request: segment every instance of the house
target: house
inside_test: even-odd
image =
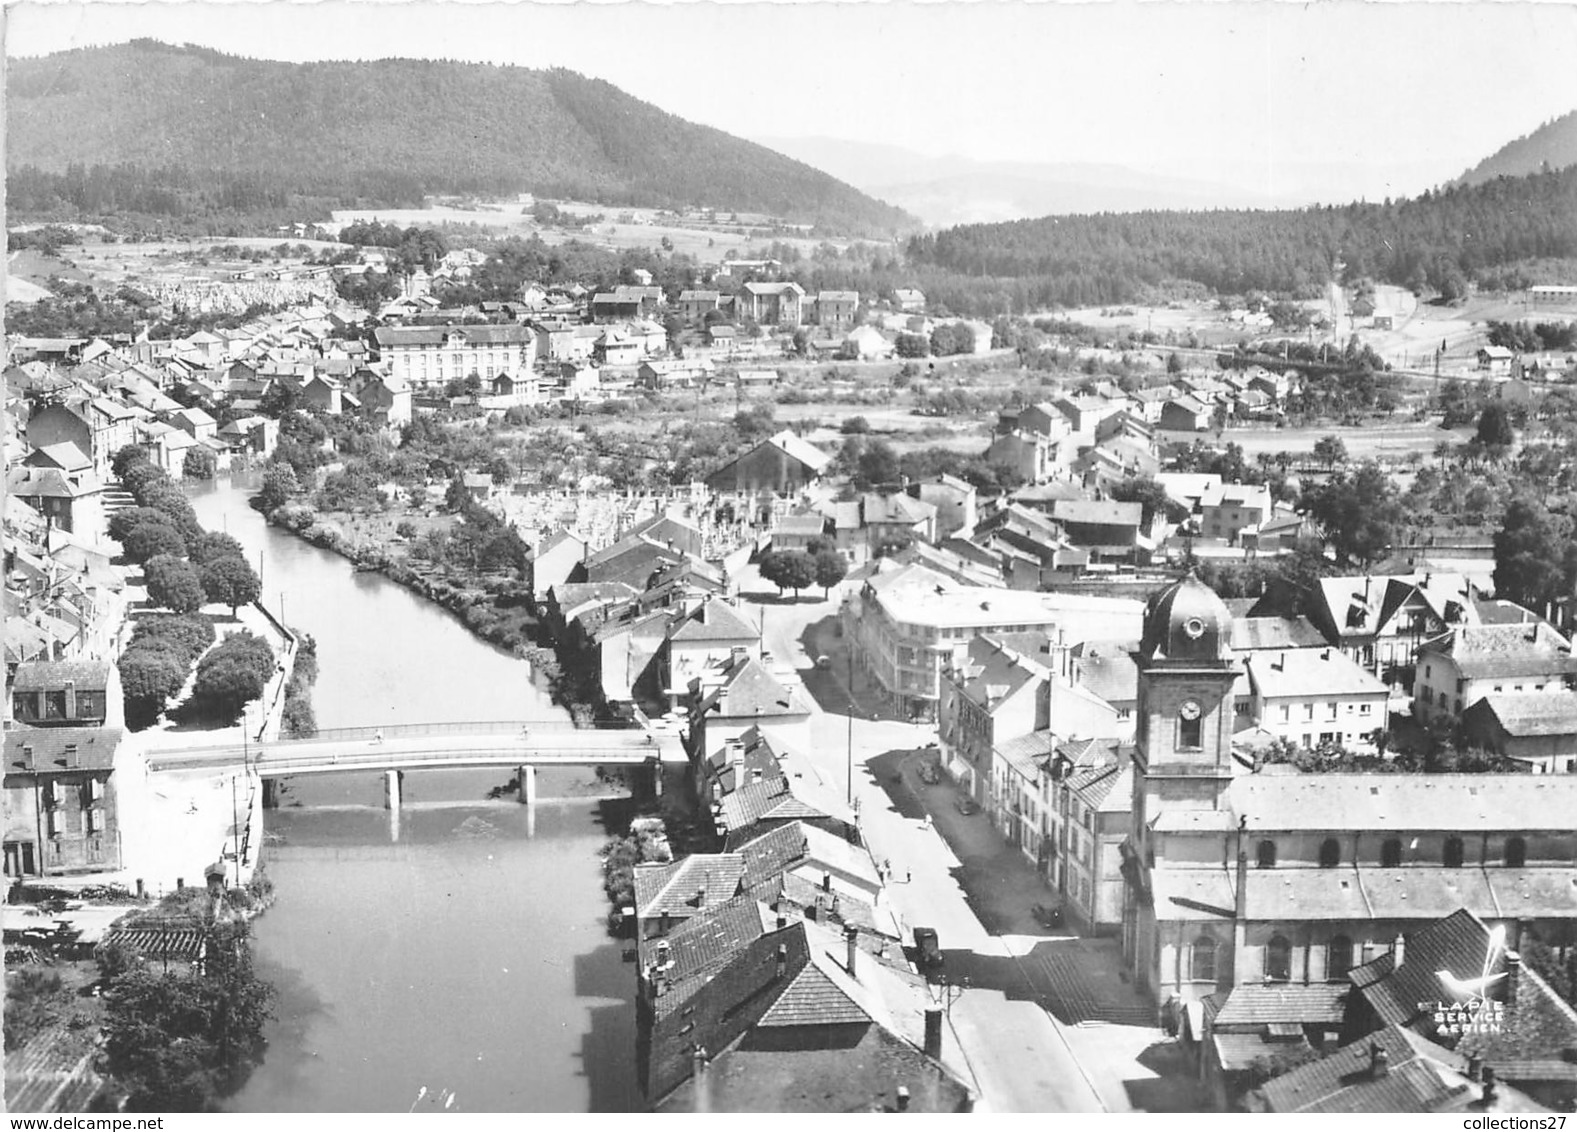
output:
[[[1104,559],[1134,560],[1138,552],[1143,508],[1140,503],[1108,500],[1059,500],[1052,505],[1051,516],[1063,529],[1068,540],[1075,545],[1087,548]]]
[[[694,360],[643,361],[637,371],[637,383],[644,388],[656,390],[675,388],[690,388],[706,382],[713,370],[711,362],[705,359]]]
[[[110,478],[112,457],[122,448],[135,442],[136,412],[106,396],[68,403],[58,400],[51,400],[37,406],[26,421],[25,434],[28,445],[36,449],[47,449],[60,444],[74,445],[91,463],[93,470],[103,479]]]
[[[1006,411],[999,416],[998,432],[1005,435],[1017,431],[1055,440],[1068,436],[1073,430],[1071,419],[1056,406],[1046,402],[1039,402],[1022,408],[1014,415]]]
[[[1133,772],[1129,759],[1123,758],[1075,769],[1056,783],[1057,806],[1062,818],[1058,828],[1062,838],[1049,854],[1048,869],[1053,868],[1064,911],[1081,930],[1094,934],[1118,935],[1122,928],[1124,887],[1121,850],[1132,826]]]
[[[532,596],[539,601],[554,587],[567,582],[570,576],[586,557],[587,542],[572,531],[560,531],[535,543],[530,555]]]
[[[361,413],[382,428],[399,428],[411,423],[413,412],[413,393],[403,378],[361,370],[362,378],[355,391],[360,403]],[[531,388],[534,392],[535,384],[531,381]]]
[[[1486,695],[1508,693],[1538,693],[1557,697],[1568,692],[1577,676],[1577,658],[1572,658],[1570,643],[1546,623],[1541,621],[1524,624],[1461,626],[1420,646],[1415,663],[1414,709],[1420,720],[1460,720],[1464,711]]]
[[[720,292],[713,290],[684,290],[679,294],[678,304],[680,317],[685,323],[693,325],[703,322],[706,314],[719,308]]]
[[[875,326],[865,325],[851,331],[843,337],[842,352],[860,361],[884,360],[892,357],[896,349],[895,343],[887,338]]]
[[[589,305],[589,311],[594,321],[599,322],[624,321],[641,317],[642,296],[630,289],[620,288],[613,292],[594,294]]]
[[[1478,368],[1492,375],[1509,375],[1514,353],[1506,347],[1493,345],[1480,348],[1477,353]]]
[[[248,454],[265,459],[272,455],[277,446],[279,435],[279,422],[271,418],[253,416],[235,419],[219,430],[219,439]]]
[[[814,316],[817,325],[833,330],[848,330],[855,324],[859,303],[858,291],[822,290],[814,298]]]
[[[911,715],[932,716],[938,704],[940,672],[949,659],[961,655],[975,635],[994,632],[1062,631],[1068,640],[1137,636],[1142,607],[1138,601],[1060,593],[1036,593],[962,585],[923,566],[911,565],[871,577],[847,599],[839,615],[857,665],[875,679],[892,704]]]
[[[806,551],[811,542],[823,540],[825,534],[826,520],[821,514],[809,513],[785,515],[781,518],[771,532],[772,550]]]
[[[1577,1071],[1567,1051],[1577,1046],[1577,1013],[1523,957],[1530,925],[1509,922],[1493,913],[1482,916],[1462,907],[1393,941],[1391,946],[1351,972],[1352,990],[1343,1023],[1343,1040],[1363,1042],[1394,1028],[1413,1037],[1448,1045],[1468,1063],[1467,1075],[1475,1080],[1511,1086],[1551,1110],[1570,1111],[1577,1096]],[[1545,939],[1561,938],[1560,927],[1546,920],[1540,935]],[[1473,990],[1451,987],[1451,982],[1487,981]]]
[[[1310,622],[1354,661],[1391,682],[1412,683],[1411,672],[1416,651],[1424,642],[1437,638],[1456,626],[1477,623],[1474,588],[1464,575],[1428,572],[1419,574],[1332,577],[1319,580],[1309,612]]]
[[[899,288],[894,291],[894,306],[901,312],[918,314],[923,313],[926,303],[925,295],[919,290],[912,288]]]
[[[685,736],[693,763],[709,756],[720,747],[755,726],[788,745],[804,747],[809,743],[810,707],[798,682],[789,683],[775,675],[759,656],[753,655],[747,650],[732,656],[712,678],[716,688],[698,698],[691,712]]]
[[[78,660],[57,662],[34,661],[16,665],[11,680],[11,719],[25,727],[124,727],[124,715],[118,669],[107,661]]]
[[[1205,538],[1225,540],[1229,545],[1235,544],[1244,530],[1261,526],[1270,519],[1273,508],[1273,498],[1269,486],[1233,483],[1217,485],[1207,489],[1200,499],[1200,532]]]
[[[1051,477],[1055,464],[1057,446],[1045,436],[1028,432],[1016,431],[994,437],[984,456],[989,463],[1005,465],[1026,482],[1032,484],[1041,483]]]
[[[645,354],[643,343],[626,330],[607,326],[595,340],[594,356],[601,364],[610,366],[631,365],[638,363]]]
[[[941,1006],[932,1002],[922,982],[859,946],[861,932],[847,928],[841,935],[808,919],[778,920],[776,930],[713,929],[704,953],[717,955],[719,941],[739,941],[680,986],[655,999],[643,1085],[649,1105],[657,1112],[730,1111],[855,1111],[966,1112],[973,1106],[972,1077],[945,1033]],[[664,963],[685,971],[671,955],[653,950]]]
[[[1158,423],[1161,429],[1173,431],[1205,431],[1211,427],[1212,408],[1195,396],[1186,394],[1166,402],[1162,407]]]
[[[974,485],[951,475],[943,473],[933,478],[911,482],[903,488],[908,495],[936,508],[935,527],[935,538],[946,537],[961,532],[972,532],[978,521],[976,504],[977,492]]]
[[[804,321],[802,306],[807,292],[796,282],[746,282],[736,294],[736,308],[741,318],[748,318],[763,326],[797,327]]]
[[[769,489],[782,494],[795,493],[818,480],[832,458],[787,429],[762,441],[707,477],[707,487],[716,492],[758,492]]]
[[[4,865],[7,877],[37,877],[77,872],[112,871],[120,867],[120,837],[117,794],[114,777],[115,755],[123,733],[118,727],[20,727],[5,732],[5,807]]]
[[[991,814],[1001,828],[1008,773],[997,750],[1009,742],[1048,729],[1050,700],[1045,687],[1050,678],[1050,664],[1008,646],[994,635],[975,636],[943,663],[938,682],[938,739],[944,767],[961,788]],[[1032,831],[1038,837],[1041,831],[1038,821]],[[1038,852],[1038,842],[1030,852]]]
[[[1537,1113],[1549,1111],[1518,1090],[1476,1073],[1471,1059],[1402,1028],[1391,1027],[1339,1048],[1325,1057],[1272,1078],[1248,1096],[1245,1107],[1256,1113],[1317,1113],[1326,1118],[1331,1114],[1478,1113]]]
[[[1201,1012],[1203,1024],[1194,1036],[1200,1039],[1200,1074],[1218,1111],[1241,1111],[1244,1097],[1256,1085],[1255,1071],[1290,1058],[1310,1058],[1317,1051],[1333,1052],[1338,1043],[1351,986],[1337,982],[1302,986],[1276,984],[1242,985],[1225,994],[1218,992]],[[1191,1011],[1180,1020],[1185,1030],[1194,1031]]]
[[[663,689],[669,700],[670,710],[679,710],[681,700],[699,691],[709,669],[723,669],[745,656],[761,657],[761,634],[757,626],[748,621],[739,609],[726,600],[708,597],[693,610],[671,624],[659,661]]]
[[[90,476],[69,476],[58,468],[46,467],[32,467],[23,465],[12,469],[6,476],[6,490],[9,495],[32,506],[51,528],[97,536],[102,516],[101,496],[98,481]]]
[[[537,333],[522,323],[478,325],[444,325],[409,327],[379,326],[374,332],[374,341],[389,373],[415,391],[440,390],[453,381],[462,381],[473,374],[487,382],[500,373],[528,374],[534,367],[538,346]]]
[[[934,505],[901,492],[892,493],[866,492],[860,498],[862,524],[865,530],[870,550],[874,554],[882,547],[910,537],[928,542],[935,541],[937,509]]]
[[[1350,749],[1370,750],[1387,725],[1388,686],[1336,648],[1328,646],[1319,649],[1299,648],[1248,652],[1244,658],[1252,695],[1251,720],[1244,720],[1306,748],[1334,744]]]
[[[184,408],[170,414],[167,422],[184,431],[199,441],[206,441],[212,439],[217,435],[218,427],[214,418],[200,408]]]
[[[1509,759],[1537,773],[1577,773],[1577,692],[1563,691],[1553,695],[1535,691],[1485,695],[1462,713],[1463,736],[1468,744]]]

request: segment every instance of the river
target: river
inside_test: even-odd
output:
[[[426,1089],[418,1110],[451,1105],[461,1111],[618,1112],[641,1108],[634,1072],[634,975],[603,926],[606,909],[597,854],[619,802],[578,797],[526,807],[486,797],[506,776],[487,771],[433,771],[408,774],[397,836],[383,807],[379,776],[322,776],[288,782],[278,810],[268,812],[265,869],[276,885],[277,901],[255,924],[256,963],[279,991],[265,1062],[228,1105],[234,1111],[406,1111]],[[531,677],[529,665],[478,640],[446,612],[375,574],[357,573],[341,558],[270,527],[248,506],[245,488],[224,481],[190,490],[203,526],[236,536],[261,571],[265,604],[317,640],[320,672],[313,696],[318,725],[323,728],[440,721],[566,718]],[[562,771],[538,777],[543,798],[584,786],[590,772]]]

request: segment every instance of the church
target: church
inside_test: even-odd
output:
[[[1230,614],[1219,597],[1191,573],[1162,593],[1147,611],[1139,652],[1132,827],[1123,849],[1123,956],[1143,988],[1160,1004],[1187,1006],[1214,992],[1248,984],[1345,982],[1349,970],[1390,949],[1418,929],[1465,907],[1490,926],[1503,925],[1511,949],[1529,928],[1555,947],[1577,943],[1577,775],[1489,774],[1302,774],[1282,765],[1255,770],[1232,755],[1233,685],[1239,671],[1232,656]]]

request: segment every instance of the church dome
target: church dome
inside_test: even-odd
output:
[[[1231,658],[1230,636],[1231,616],[1222,599],[1191,570],[1185,577],[1162,592],[1147,611],[1140,653],[1148,659],[1217,661]]]

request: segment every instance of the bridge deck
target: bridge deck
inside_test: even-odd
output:
[[[654,736],[640,729],[579,729],[567,724],[463,724],[345,729],[326,736],[246,745],[230,744],[157,750],[148,753],[149,768],[158,771],[218,768],[248,762],[262,777],[367,770],[534,765],[638,765],[659,757],[662,748]]]

